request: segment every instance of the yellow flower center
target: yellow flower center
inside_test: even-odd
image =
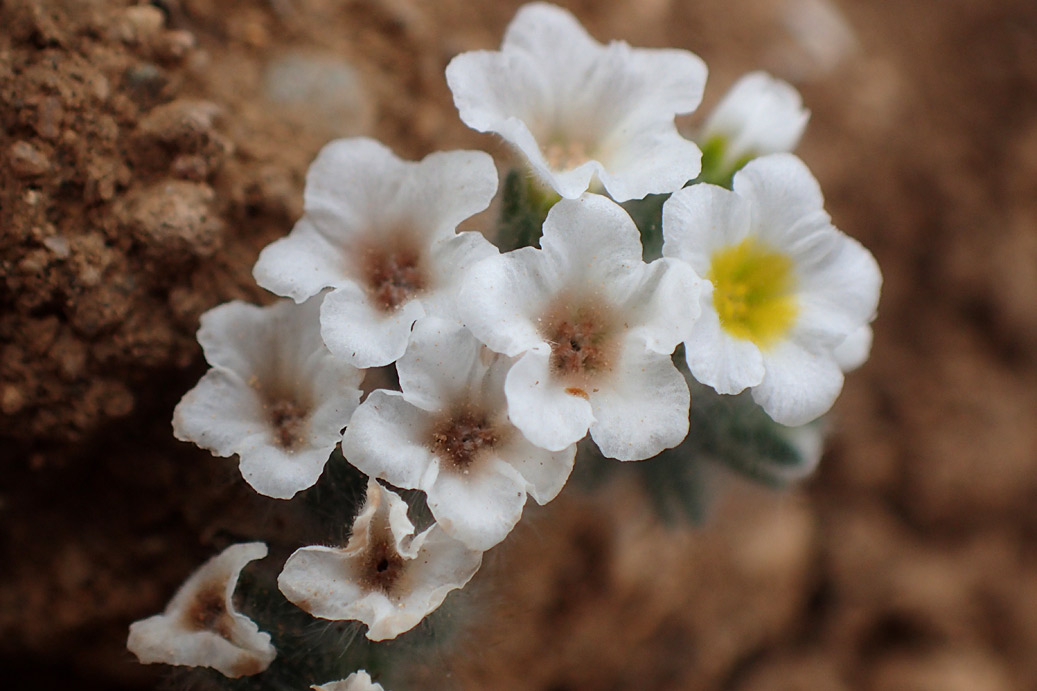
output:
[[[714,286],[713,301],[722,327],[734,337],[751,341],[761,348],[769,347],[784,336],[793,324],[797,313],[797,306],[794,294],[795,280],[791,258],[759,243],[751,237],[738,244],[718,251],[712,256],[708,278]]]

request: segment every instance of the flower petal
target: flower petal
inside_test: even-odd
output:
[[[173,424],[174,434],[180,441],[191,441],[220,457],[229,457],[243,450],[248,451],[268,444],[269,434],[261,405],[253,389],[234,372],[224,369],[213,369],[206,373],[195,387],[184,396],[174,411]]]
[[[458,294],[470,268],[483,259],[500,255],[498,249],[479,232],[467,231],[434,243],[429,247],[428,258],[430,281],[433,289],[422,294],[420,298],[427,315],[440,317],[460,323],[461,319],[458,304]]]
[[[635,134],[630,134],[624,129],[612,135],[613,142],[606,142],[602,148],[608,152],[607,163],[599,168],[597,174],[609,196],[618,202],[641,199],[650,194],[681,189],[685,183],[696,178],[701,170],[702,153],[695,143],[682,137],[672,123],[660,123],[654,127],[647,127],[642,123],[636,123],[641,129]]]
[[[705,282],[701,281],[689,265],[675,259],[661,258],[641,268],[639,285],[621,300],[616,299],[612,301],[626,316],[625,324],[630,334],[636,334],[650,351],[667,355],[673,352],[677,345],[689,337],[701,312],[699,296]]]
[[[457,401],[467,399],[467,393],[474,383],[482,379],[488,369],[481,357],[483,347],[466,329],[458,324],[434,317],[426,317],[416,321],[407,351],[397,363],[400,384],[405,400],[427,411],[446,410]]]
[[[558,274],[567,276],[569,283],[583,283],[596,292],[605,293],[617,280],[627,285],[634,272],[634,268],[643,265],[640,235],[633,221],[623,208],[603,196],[592,194],[586,194],[575,200],[561,200],[552,207],[545,221],[541,241],[544,260],[552,262]]]
[[[677,445],[688,435],[690,396],[687,384],[668,356],[647,351],[639,338],[627,337],[622,358],[609,379],[600,390],[589,395],[595,421],[590,427],[590,433],[603,455],[620,460],[642,460],[656,455],[663,450]]]
[[[464,323],[478,339],[495,351],[510,356],[515,356],[543,341],[537,330],[536,321],[554,291],[561,287],[565,275],[559,273],[557,268],[544,260],[542,251],[527,247],[483,260],[472,267],[459,290],[458,307]]]
[[[715,137],[726,139],[725,158],[728,167],[745,158],[781,152],[791,152],[799,142],[811,114],[803,106],[801,96],[793,86],[762,71],[755,71],[742,76],[721,100],[706,121],[702,136],[703,142]]]
[[[723,188],[703,183],[677,190],[663,205],[663,231],[664,237],[663,256],[677,258],[688,263],[699,276],[705,277],[709,273],[713,255],[717,250],[739,244],[750,232],[752,217],[752,207],[749,201]]]
[[[712,284],[705,282],[707,289],[701,298],[702,313],[685,345],[686,360],[690,371],[697,381],[710,387],[722,394],[736,394],[748,387],[756,386],[762,381],[764,374],[763,360],[759,347],[749,340],[731,337],[721,326],[716,312],[712,305]]]
[[[452,237],[458,224],[487,208],[495,195],[498,187],[498,179],[496,167],[491,156],[483,151],[462,150],[431,153],[411,168],[402,192],[401,205],[409,210],[412,222],[417,225],[427,226],[436,230],[428,237],[445,238]]]
[[[526,499],[526,482],[512,466],[498,458],[485,459],[484,466],[463,472],[440,470],[434,484],[428,488],[428,504],[439,525],[450,535],[475,550],[485,551],[499,543],[507,536],[520,518]]]
[[[840,393],[843,382],[843,374],[831,354],[813,352],[793,341],[783,341],[763,353],[764,365],[766,372],[760,385],[752,389],[752,397],[775,421],[788,426],[799,426],[812,421],[829,410]]]
[[[574,467],[576,446],[572,445],[556,452],[549,451],[533,445],[523,435],[514,435],[500,451],[500,455],[517,470],[526,482],[526,491],[537,503],[542,505],[554,499],[565,485]]]
[[[163,614],[132,623],[126,647],[143,663],[164,663],[174,665],[211,667],[231,678],[257,674],[265,670],[276,656],[269,634],[260,632],[255,622],[234,610],[233,595],[241,571],[249,562],[267,556],[266,544],[257,542],[233,545],[198,568],[178,590]]]
[[[832,237],[824,255],[805,265],[801,271],[801,284],[797,297],[801,312],[799,323],[801,328],[817,333],[830,334],[834,343],[838,343],[872,319],[876,310],[882,281],[880,271],[873,255],[856,241],[833,228],[830,232]]]
[[[582,439],[595,419],[589,402],[582,397],[566,393],[563,386],[555,381],[550,369],[551,350],[546,343],[530,349],[513,365],[506,379],[505,389],[511,421],[534,445],[552,451],[560,451]]]
[[[355,412],[342,438],[342,453],[350,463],[369,476],[381,478],[398,487],[412,489],[424,488],[422,480],[435,458],[427,447],[428,436],[432,423],[429,413],[411,404],[400,393],[376,389]]]
[[[370,675],[364,670],[358,670],[342,680],[328,683],[321,685],[314,685],[310,687],[312,691],[384,691],[383,687],[378,683],[374,683]]]
[[[789,250],[805,238],[804,227],[830,227],[830,217],[823,210],[824,201],[819,184],[802,161],[792,154],[779,153],[757,158],[747,164],[734,176],[733,185],[734,192],[746,198],[757,207],[753,230],[764,241],[774,247]]]
[[[279,239],[264,248],[253,268],[253,275],[258,285],[278,295],[291,298],[298,303],[317,294],[325,287],[338,285],[352,280],[347,270],[348,260],[345,255],[348,245],[334,242],[319,232],[310,219],[305,216],[298,221],[289,235]]]
[[[348,284],[332,291],[325,297],[320,316],[321,334],[329,350],[334,354],[355,367],[366,368],[388,365],[398,359],[405,352],[413,322],[426,314],[420,299],[413,299],[404,303],[393,311],[386,313],[375,308],[364,290],[355,284]]]
[[[840,344],[836,347],[833,353],[836,361],[844,373],[852,371],[860,367],[869,357],[873,339],[873,332],[870,325],[864,325],[855,330]]]

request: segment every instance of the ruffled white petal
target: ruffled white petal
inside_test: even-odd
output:
[[[526,156],[533,171],[564,198],[576,199],[599,179],[613,199],[622,201],[675,190],[698,174],[700,153],[696,145],[680,136],[673,123],[674,115],[693,111],[700,101],[706,77],[705,64],[687,51],[634,49],[619,41],[603,46],[591,38],[568,11],[542,2],[522,7],[508,29],[500,52],[479,51],[456,56],[447,67],[447,79],[462,120],[475,130],[500,134]]]
[[[242,451],[248,453],[269,443],[270,437],[269,426],[263,413],[263,404],[253,389],[241,375],[227,369],[213,369],[206,373],[195,387],[184,396],[174,411],[173,426],[175,436],[182,441],[191,441],[220,457],[229,457]]]
[[[882,278],[872,254],[832,226],[817,182],[800,160],[789,154],[773,154],[754,159],[734,176],[733,192],[702,184],[676,192],[664,207],[664,255],[687,261],[712,276],[711,264],[717,256],[750,241],[767,256],[776,255],[789,263],[788,294],[783,297],[790,316],[784,332],[755,341],[721,327],[710,284],[702,300],[703,313],[685,344],[688,365],[695,378],[721,393],[734,394],[749,386],[756,401],[779,423],[795,427],[815,419],[830,408],[842,387],[841,356],[845,358],[847,370],[867,356],[869,324],[875,315]],[[774,270],[770,260],[751,260],[737,271],[753,271],[756,261],[769,272]],[[753,280],[740,287],[738,273],[723,276],[734,288],[750,289]],[[850,341],[844,357],[833,352],[852,335],[860,342]],[[765,304],[752,309],[767,309]]]
[[[289,235],[275,241],[262,250],[253,269],[253,275],[258,285],[276,294],[291,298],[300,303],[320,292],[324,287],[338,285],[351,280],[348,261],[343,255],[344,241],[337,241],[319,232],[311,220],[305,216],[298,221]]]
[[[624,296],[612,294],[610,302],[626,315],[624,325],[631,335],[636,335],[647,349],[656,353],[671,354],[678,344],[688,339],[701,312],[700,294],[707,283],[701,280],[688,264],[672,259],[662,258],[640,268],[636,273],[639,282]],[[618,286],[621,282],[617,281],[612,286]]]
[[[811,114],[803,106],[801,96],[793,86],[766,73],[757,71],[747,74],[738,80],[718,104],[706,122],[701,138],[704,143],[715,137],[722,137],[725,143],[724,156],[725,162],[729,167],[744,159],[774,153],[793,151],[798,144]]]
[[[764,374],[763,358],[758,346],[749,340],[736,338],[727,333],[721,326],[716,312],[713,307],[712,286],[707,282],[707,288],[702,298],[702,315],[696,323],[691,335],[686,342],[685,354],[689,369],[695,379],[722,394],[736,394],[749,387],[757,386],[762,381]]]
[[[858,368],[866,362],[870,354],[873,338],[873,332],[870,325],[864,325],[851,332],[843,342],[837,346],[833,352],[836,361],[845,374]]]
[[[414,536],[412,523],[406,518],[406,507],[399,496],[370,480],[367,504],[354,523],[352,534],[346,548],[312,546],[299,549],[287,561],[278,579],[279,588],[286,598],[316,617],[328,619],[356,619],[368,625],[367,637],[375,641],[393,638],[412,628],[441,604],[450,591],[464,586],[480,566],[482,554],[449,537],[435,524],[422,533]],[[391,581],[378,581],[383,574],[382,555],[391,561],[395,574]],[[381,552],[389,542],[396,545],[396,551]]]
[[[483,346],[466,330],[450,322],[431,317],[416,322],[408,350],[396,365],[403,394],[408,403],[428,411],[437,411],[447,409],[456,402],[466,399],[471,388],[485,376],[488,367],[483,358]]]
[[[829,352],[814,352],[788,339],[763,353],[765,374],[761,383],[752,389],[752,397],[775,421],[788,426],[799,426],[814,420],[829,410],[840,393],[843,382],[843,373]]]
[[[439,525],[449,534],[473,549],[484,551],[503,541],[520,519],[526,498],[526,481],[512,465],[498,458],[485,458],[482,467],[467,473],[440,471],[427,490],[429,506]]]
[[[800,328],[816,333],[830,334],[832,345],[838,344],[874,317],[882,282],[880,270],[873,256],[855,240],[832,228],[829,232],[830,240],[823,255],[810,262],[803,262],[798,298],[801,311]]]
[[[383,687],[378,683],[373,682],[371,676],[364,670],[358,670],[342,680],[328,683],[321,685],[314,685],[310,687],[312,691],[384,691]]]
[[[417,162],[402,161],[387,147],[373,139],[353,138],[333,141],[323,148],[308,171],[304,202],[305,214],[322,234],[343,251],[359,239],[372,231],[417,225],[423,229],[422,236],[444,238],[452,235],[457,224],[486,208],[496,192],[497,174],[491,156],[481,151],[436,152]]]
[[[495,195],[498,187],[497,171],[492,157],[484,151],[463,151],[435,152],[430,154],[411,168],[398,203],[402,207],[407,209],[408,219],[415,225],[423,225],[435,229],[431,235],[437,238],[447,239],[453,236],[455,228],[462,222],[487,208]]]
[[[313,298],[300,306],[286,300],[264,308],[237,302],[228,303],[203,314],[199,340],[212,368],[182,400],[174,412],[173,429],[178,439],[193,442],[219,456],[239,455],[242,475],[259,494],[285,500],[315,483],[359,401],[362,372],[334,358],[321,341],[317,320],[321,298]]]
[[[435,243],[429,247],[428,263],[431,280],[434,290],[424,292],[420,297],[421,302],[426,314],[460,322],[458,304],[458,293],[469,269],[483,259],[500,255],[498,249],[479,232],[468,231]]]
[[[602,294],[613,288],[617,281],[625,285],[638,278],[634,269],[643,265],[640,235],[630,216],[619,206],[601,195],[586,194],[575,200],[563,200],[552,207],[543,225],[541,261],[551,266],[553,275],[566,276],[564,284],[582,283],[585,291],[594,294]]]
[[[544,341],[537,330],[536,320],[553,294],[562,287],[566,279],[565,273],[541,258],[542,251],[528,247],[484,260],[473,266],[460,289],[458,305],[463,322],[479,340],[495,351],[513,357]]]
[[[564,386],[556,381],[550,367],[551,349],[545,342],[528,350],[513,366],[508,375],[505,386],[508,403],[509,415],[513,424],[535,445],[551,451],[560,451],[582,439],[595,419],[591,405],[586,398],[566,392]]]
[[[808,230],[816,230],[830,227],[830,218],[823,208],[824,202],[820,186],[805,164],[792,154],[775,154],[755,159],[742,168],[733,178],[733,190],[754,205],[756,211],[754,215],[753,232],[761,240],[773,247],[794,250],[797,244],[809,239]]]
[[[677,258],[689,264],[699,276],[705,277],[709,272],[713,255],[717,250],[739,244],[750,234],[752,219],[752,205],[748,200],[723,188],[703,183],[690,186],[673,193],[663,206],[663,256]]]
[[[373,139],[358,137],[332,141],[322,149],[308,170],[304,195],[305,217],[342,252],[369,230],[372,219],[389,221],[377,224],[382,228],[389,227],[401,219],[396,203],[400,200],[408,166],[383,144]]]
[[[356,411],[342,438],[342,453],[349,462],[367,475],[381,478],[398,487],[414,489],[423,488],[422,480],[434,458],[427,445],[433,419],[429,413],[407,401],[402,394],[395,392],[378,390],[371,393]]]
[[[554,499],[563,488],[573,469],[576,451],[576,446],[572,445],[560,451],[552,452],[534,445],[521,435],[514,435],[500,451],[500,456],[508,459],[526,482],[525,490],[537,503],[542,505]]]
[[[596,421],[590,426],[590,434],[604,456],[624,461],[645,459],[656,455],[663,450],[678,445],[688,433],[690,396],[686,381],[668,356],[649,352],[636,337],[628,337],[621,360],[607,383],[590,399]]]
[[[265,670],[276,656],[269,634],[261,632],[255,623],[234,609],[232,598],[240,572],[247,563],[267,556],[266,545],[258,542],[233,545],[201,566],[180,588],[163,614],[132,623],[126,647],[143,663],[162,663],[174,665],[210,667],[231,678],[257,674]]]
[[[636,134],[629,134],[625,128],[614,133],[611,138],[615,143],[607,142],[601,149],[608,152],[607,161],[597,167],[597,176],[610,197],[618,201],[641,199],[650,194],[657,194],[661,190],[680,190],[684,184],[698,176],[701,169],[701,151],[696,144],[682,137],[671,123],[660,124],[653,130],[638,122],[640,129]],[[571,193],[566,197],[573,198],[577,195]]]
[[[325,297],[320,316],[321,334],[328,349],[337,356],[359,368],[368,368],[385,365],[394,362],[405,352],[412,325],[418,319],[426,314],[421,299],[413,299],[406,302],[393,311],[386,313],[373,306],[365,290],[355,283],[351,283],[334,290]]]
[[[263,250],[253,272],[260,285],[276,293],[301,301],[325,288],[333,288],[322,310],[322,334],[331,352],[360,368],[388,365],[402,354],[413,321],[428,312],[456,318],[453,305],[461,276],[469,265],[496,252],[492,244],[476,233],[456,233],[456,224],[487,207],[497,188],[497,173],[491,157],[482,152],[460,151],[431,154],[420,162],[403,161],[375,140],[358,138],[333,141],[322,150],[308,172],[303,216],[288,237],[280,239]]]
[[[526,3],[519,9],[506,31],[501,48],[506,52],[513,50],[537,57],[550,64],[573,65],[572,71],[555,71],[545,74],[545,79],[553,80],[557,86],[575,87],[580,83],[573,80],[572,73],[584,72],[592,66],[595,50],[601,47],[585,30],[572,13],[552,4],[541,2]]]

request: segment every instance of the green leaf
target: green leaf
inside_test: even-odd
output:
[[[549,210],[560,198],[551,190],[545,190],[533,179],[521,171],[514,169],[506,175],[502,190],[501,210],[498,223],[497,244],[500,250],[504,252],[528,246],[539,247],[539,239],[542,233],[542,226]]]

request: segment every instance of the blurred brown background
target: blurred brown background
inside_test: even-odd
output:
[[[705,111],[742,72],[762,67],[797,84],[814,116],[799,152],[821,181],[834,222],[874,251],[886,275],[872,360],[850,378],[833,416],[834,435],[819,473],[794,493],[778,495],[735,483],[706,527],[676,531],[660,525],[636,488],[616,484],[593,496],[572,489],[525,521],[479,574],[488,613],[464,636],[457,656],[428,660],[429,686],[476,689],[634,689],[995,691],[1037,688],[1037,304],[1037,4],[1030,0],[624,0],[567,2],[597,39],[692,49],[710,65]],[[183,578],[213,552],[220,532],[277,536],[280,507],[252,495],[229,460],[219,460],[171,438],[171,408],[205,369],[194,336],[199,313],[228,298],[264,300],[249,274],[258,249],[288,230],[299,214],[305,167],[322,144],[335,136],[369,133],[409,158],[456,146],[482,148],[505,158],[505,148],[459,123],[442,73],[450,57],[466,49],[495,48],[519,3],[460,0],[163,0],[136,6],[126,0],[0,0],[0,657],[5,688],[151,689],[163,670],[138,665],[123,648],[128,622],[158,612]]]

